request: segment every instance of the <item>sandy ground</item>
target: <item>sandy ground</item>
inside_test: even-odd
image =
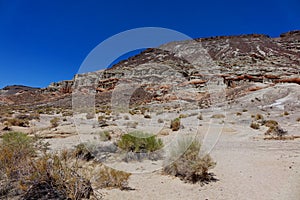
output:
[[[119,199],[138,200],[143,199],[147,200],[166,199],[179,200],[183,199],[216,200],[251,200],[255,199],[264,200],[300,200],[300,139],[290,140],[263,140],[264,132],[268,129],[262,126],[258,131],[248,127],[252,121],[251,115],[259,113],[264,115],[265,119],[272,119],[278,121],[282,128],[288,131],[289,135],[300,135],[300,123],[295,120],[300,117],[299,107],[300,85],[286,84],[253,92],[235,101],[233,105],[225,106],[218,109],[206,110],[201,110],[204,119],[199,121],[196,115],[188,115],[194,113],[199,113],[199,110],[190,110],[180,112],[190,116],[182,119],[183,129],[177,132],[169,131],[170,135],[160,136],[165,143],[171,143],[176,136],[193,132],[198,132],[205,141],[203,145],[217,164],[215,168],[211,170],[218,180],[205,185],[184,183],[179,178],[163,175],[160,167],[161,161],[148,161],[127,163],[123,162],[115,163],[126,171],[131,170],[139,173],[133,173],[129,180],[129,185],[133,190],[122,191],[118,189],[101,189],[97,192],[103,193],[103,198],[108,200]],[[70,136],[47,139],[53,150],[58,150],[72,147],[81,142],[97,140],[96,133],[107,129],[94,126],[95,120],[82,120],[79,127],[73,124],[72,118],[70,118],[55,129],[49,130],[52,132],[70,134]],[[152,119],[146,119],[141,115],[130,116],[130,121],[138,121],[137,129],[155,133],[169,126],[170,120],[179,115],[177,111],[160,114],[151,113]],[[113,128],[118,129],[118,134],[132,130],[125,125],[128,121],[122,115],[113,123],[117,124]],[[43,116],[41,122],[36,122],[37,127],[44,128],[49,126],[49,116]],[[212,114],[225,114],[226,118],[216,119],[211,119]],[[164,119],[164,123],[156,122],[160,118]],[[289,115],[281,114],[288,109]],[[237,115],[237,111],[242,114]],[[80,135],[76,134],[79,130]]]

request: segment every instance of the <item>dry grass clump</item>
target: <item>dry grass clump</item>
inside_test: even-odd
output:
[[[268,127],[274,127],[279,125],[277,121],[273,120],[266,120],[264,123],[265,126]]]
[[[10,118],[8,119],[6,119],[4,123],[4,125],[9,126],[16,126],[25,127],[29,127],[29,121],[30,120],[26,119]]]
[[[264,120],[264,118],[262,114],[258,113],[255,115],[255,120]]]
[[[265,133],[265,135],[269,135],[274,136],[281,138],[287,134],[287,131],[283,130],[279,125],[275,125],[277,126],[273,126],[269,127],[269,128]]]
[[[159,123],[164,123],[164,120],[160,118],[156,121]]]
[[[4,198],[12,198],[17,195],[21,195],[23,199],[69,199],[75,199],[88,198],[92,192],[91,186],[88,180],[85,179],[76,173],[74,166],[69,166],[68,156],[65,154],[49,154],[42,150],[40,145],[36,145],[36,141],[25,134],[17,132],[10,132],[3,135],[3,139],[0,148],[0,179],[2,186],[0,196]],[[43,154],[41,156],[37,156],[39,152]]]
[[[144,118],[149,119],[151,119],[151,115],[150,114],[146,114],[145,113]]]
[[[251,128],[255,129],[259,129],[260,127],[260,125],[258,123],[254,122],[253,121],[250,125]]]
[[[38,159],[32,162],[30,166],[32,168],[32,172],[28,174],[24,181],[21,181],[23,188],[27,188],[27,191],[24,196],[25,199],[35,199],[44,198],[44,195],[48,195],[50,193],[58,199],[77,199],[90,198],[93,192],[90,181],[78,174],[76,165],[71,162],[67,153],[63,154],[46,154]],[[44,192],[43,195],[40,191]]]
[[[161,156],[159,150],[163,148],[163,143],[161,139],[157,139],[156,135],[154,135],[146,133],[139,131],[135,131],[127,134],[122,135],[120,140],[117,142],[118,147],[126,152],[124,160],[127,162],[131,160],[142,160],[146,158],[153,160],[157,160],[157,159],[161,158]]]
[[[124,117],[124,120],[129,120],[130,119],[128,115],[124,115],[123,119]]]
[[[93,159],[94,159],[94,157],[90,151],[87,147],[86,144],[82,143],[81,143],[76,146],[75,147],[75,148],[72,153],[72,157],[73,157],[84,160],[89,161]]]
[[[225,115],[223,114],[215,114],[211,116],[211,118],[218,119],[225,118]]]
[[[138,122],[134,121],[130,121],[123,124],[128,128],[135,128],[133,129],[137,128],[138,124]]]
[[[189,116],[186,114],[181,114],[180,113],[179,118],[187,118]]]
[[[169,155],[165,162],[165,165],[163,169],[164,173],[178,177],[182,180],[186,182],[194,183],[199,182],[206,183],[210,181],[217,180],[213,178],[213,174],[209,173],[209,170],[215,167],[216,164],[208,154],[200,158],[199,154],[201,147],[201,143],[197,140],[192,140],[192,138],[182,138],[171,150]]]
[[[131,174],[129,173],[117,170],[104,166],[102,166],[97,177],[97,178],[96,182],[99,183],[99,187],[102,188],[118,188],[122,190],[129,189],[128,184],[128,180]]]
[[[58,117],[54,117],[54,118],[50,120],[51,127],[54,128],[58,126],[59,124],[60,119]]]
[[[108,131],[104,131],[100,133],[99,136],[100,140],[103,141],[108,141],[112,139],[111,133]]]
[[[87,120],[95,118],[95,113],[91,112],[86,114],[86,119],[89,119]]]
[[[197,119],[202,120],[203,120],[203,115],[200,113],[197,117]]]
[[[175,118],[175,119],[171,121],[171,123],[170,127],[172,130],[173,131],[178,131],[180,128],[180,123],[181,125],[180,118]]]

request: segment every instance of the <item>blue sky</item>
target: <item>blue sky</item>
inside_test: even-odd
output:
[[[221,35],[233,35],[251,33],[263,33],[274,37],[283,32],[300,29],[300,0],[272,0],[268,1],[260,0],[245,1],[237,0],[214,0],[202,1],[198,0],[172,1],[153,0],[149,1],[135,1],[65,0],[0,0],[0,88],[13,84],[20,84],[40,87],[44,87],[53,82],[72,78],[89,52],[104,40],[113,35],[129,29],[141,27],[162,27],[176,30],[194,38]]]

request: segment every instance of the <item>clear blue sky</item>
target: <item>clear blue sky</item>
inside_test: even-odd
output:
[[[72,78],[89,52],[101,42],[111,36],[125,30],[140,27],[162,27],[177,30],[194,38],[221,35],[231,35],[251,33],[263,33],[272,36],[277,36],[283,32],[300,29],[300,0],[271,0],[267,1],[261,0],[244,1],[240,0],[202,0],[166,1],[162,0],[138,1],[65,0],[0,0],[0,88],[13,84],[22,84],[31,86],[44,87],[53,82]]]

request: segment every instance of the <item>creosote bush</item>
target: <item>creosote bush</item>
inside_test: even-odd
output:
[[[120,140],[118,142],[118,147],[128,152],[142,153],[146,153],[153,152],[162,148],[163,144],[161,139],[157,139],[155,135],[150,134],[139,131],[135,131],[127,134],[122,135]]]
[[[186,182],[194,183],[199,182],[206,183],[215,180],[213,177],[213,174],[209,173],[209,170],[215,167],[216,164],[209,155],[199,156],[199,153],[201,148],[201,144],[198,140],[194,140],[191,138],[182,138],[176,143],[178,144],[173,146],[166,160],[165,161],[165,165],[163,169],[164,173],[178,177],[182,180]]]
[[[180,128],[180,123],[181,125],[180,118],[175,118],[175,119],[171,121],[171,123],[170,127],[172,130],[173,131],[178,131]]]

